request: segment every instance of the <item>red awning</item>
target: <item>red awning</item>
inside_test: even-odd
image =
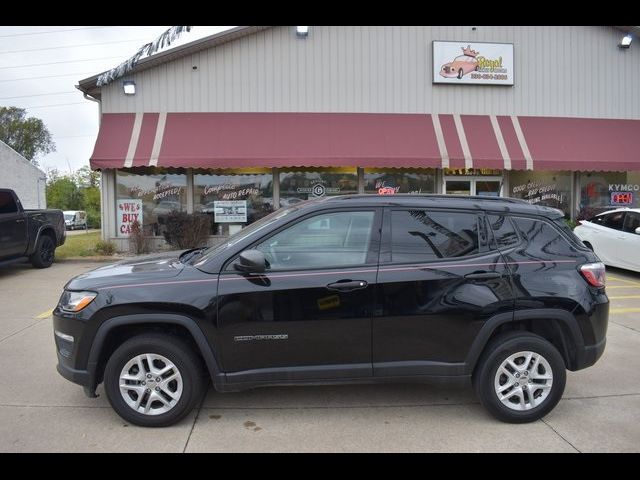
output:
[[[424,167],[561,170],[640,170],[637,139],[640,135],[640,120],[621,120],[473,115],[314,113],[140,113],[136,114],[104,114],[91,162],[92,169],[144,166],[210,168],[285,167],[332,167],[343,166],[413,168]]]

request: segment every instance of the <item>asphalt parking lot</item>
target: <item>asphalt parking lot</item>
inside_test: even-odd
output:
[[[417,385],[386,385],[272,388],[229,394],[208,393],[201,407],[178,425],[164,429],[143,429],[126,423],[112,411],[100,389],[98,399],[86,399],[81,388],[66,381],[57,374],[50,312],[68,279],[99,264],[65,262],[40,271],[24,263],[0,268],[0,386],[0,452],[219,452],[223,451],[256,452],[288,451],[451,452],[640,452],[640,275],[615,269],[609,270],[607,291],[612,303],[607,348],[602,358],[594,367],[575,373],[569,372],[564,397],[554,411],[541,421],[524,425],[503,424],[489,416],[476,400],[471,390]]]

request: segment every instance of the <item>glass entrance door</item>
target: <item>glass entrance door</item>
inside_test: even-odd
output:
[[[502,179],[498,177],[473,177],[469,178],[453,177],[444,177],[444,186],[443,191],[449,195],[467,195],[490,196],[500,197],[502,193]]]

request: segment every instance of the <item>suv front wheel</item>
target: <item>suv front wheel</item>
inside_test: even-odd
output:
[[[136,425],[148,427],[162,427],[174,424],[191,412],[204,393],[204,375],[201,361],[188,345],[178,338],[156,334],[144,334],[132,338],[123,343],[110,357],[105,368],[104,381],[106,395],[113,409],[125,420]]]
[[[526,332],[511,332],[494,339],[488,347],[480,361],[474,377],[474,387],[482,405],[494,416],[500,420],[511,423],[523,423],[535,421],[547,415],[558,403],[564,391],[566,380],[565,362],[555,347],[542,337]]]

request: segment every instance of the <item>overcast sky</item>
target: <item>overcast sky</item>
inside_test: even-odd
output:
[[[51,133],[56,145],[56,152],[37,159],[41,169],[56,168],[62,172],[74,171],[88,163],[98,131],[98,107],[96,103],[84,99],[82,93],[75,88],[79,80],[112,68],[130,57],[143,45],[154,40],[171,26],[0,26],[0,106],[14,106],[26,109],[28,116],[41,118]],[[169,49],[233,27],[230,26],[194,26],[190,32],[184,33]]]

